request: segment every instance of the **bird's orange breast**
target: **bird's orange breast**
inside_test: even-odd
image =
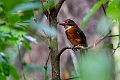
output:
[[[81,37],[77,32],[76,28],[74,27],[71,28],[65,31],[66,34],[68,39],[72,44],[76,46],[79,45],[81,46],[85,46],[84,41],[82,41]]]

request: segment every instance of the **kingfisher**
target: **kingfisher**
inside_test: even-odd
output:
[[[58,24],[64,26],[66,35],[69,41],[73,44],[73,48],[76,46],[79,46],[88,47],[88,46],[85,34],[84,33],[77,25],[73,20],[69,19],[68,19]],[[75,49],[73,49],[73,50],[74,50]]]

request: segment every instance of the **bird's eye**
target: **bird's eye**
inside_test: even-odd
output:
[[[70,23],[70,21],[67,22]]]

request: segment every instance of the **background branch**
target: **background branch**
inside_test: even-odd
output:
[[[50,56],[52,52],[52,49],[50,49],[50,51],[47,57],[47,59],[45,65],[44,64],[45,74],[44,79],[46,80],[47,70],[47,66]]]
[[[102,8],[104,12],[104,13],[106,17],[106,12],[103,4],[102,3]]]
[[[56,13],[58,14],[59,11],[61,7],[65,0],[59,0],[59,1],[56,5]]]

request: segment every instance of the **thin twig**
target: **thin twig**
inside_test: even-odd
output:
[[[106,35],[96,42],[96,44],[100,43],[101,41],[108,37],[108,36],[111,32],[111,31],[106,34]]]
[[[116,52],[117,48],[115,48],[112,54],[112,55]]]
[[[119,47],[119,42],[116,48],[115,48],[112,54],[113,55]]]
[[[107,37],[117,37],[118,36],[119,38],[119,35],[110,35]]]
[[[20,51],[18,43],[16,41],[16,43],[18,50],[19,58],[22,69],[23,69],[23,64],[21,55],[21,51]],[[26,80],[25,74],[23,70],[23,72],[22,75],[24,79],[25,80]]]
[[[44,64],[45,74],[44,79],[46,80],[47,70],[47,66],[50,56],[52,52],[51,48],[50,51],[47,57],[47,59],[45,65]]]
[[[56,5],[56,13],[58,14],[59,11],[61,7],[65,0],[59,0],[59,1]]]
[[[30,0],[31,6],[32,4],[32,9],[34,17],[34,21],[38,20],[37,19],[35,14],[34,13],[35,11],[33,7],[34,6],[32,2],[32,0]]]
[[[61,79],[62,80],[73,80],[71,79],[82,78],[80,77],[69,77],[71,78]]]
[[[106,12],[103,4],[102,3],[102,8],[104,12],[104,13],[106,17]]]

